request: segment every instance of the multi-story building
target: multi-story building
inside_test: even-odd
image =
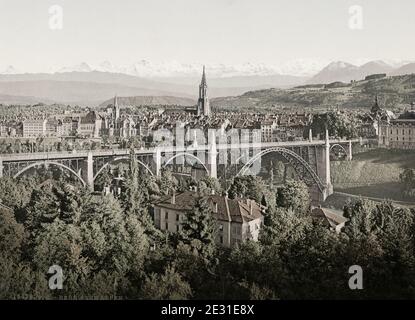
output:
[[[235,199],[231,199],[226,196],[214,195],[205,196],[216,222],[217,228],[217,235],[216,240],[217,244],[227,247],[232,247],[240,243],[248,240],[257,241],[263,222],[263,211],[265,208],[257,203],[253,200],[239,198]],[[193,212],[198,196],[197,192],[186,191],[181,193],[170,196],[154,204],[154,220],[155,224],[159,229],[175,233],[181,230],[183,221],[186,219],[186,213]]]
[[[70,117],[65,117],[61,120],[59,120],[57,130],[59,136],[72,136],[75,131],[73,129],[73,119]]]
[[[8,136],[8,129],[6,125],[1,123],[0,124],[0,137],[3,137]]]
[[[53,119],[47,119],[46,126],[46,130],[45,135],[48,136],[57,136],[58,134],[58,120],[51,118]]]
[[[23,121],[23,137],[33,137],[44,136],[46,133],[46,127],[47,119],[27,119]]]
[[[276,122],[273,120],[265,120],[260,123],[261,134],[262,142],[272,142],[273,138],[273,131],[276,127]]]
[[[94,111],[92,111],[83,116],[82,115],[79,119],[78,125],[78,129],[77,131],[80,136],[85,137],[95,138],[99,137],[99,132],[100,134],[102,124],[102,120],[98,114]]]
[[[379,128],[379,145],[385,146],[390,148],[407,149],[415,149],[415,103],[412,104],[411,110],[408,111],[399,116],[397,119],[392,119],[388,121],[381,121]]]

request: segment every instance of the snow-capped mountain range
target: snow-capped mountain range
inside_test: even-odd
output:
[[[203,63],[182,63],[175,61],[168,61],[157,63],[152,62],[148,60],[140,60],[133,64],[126,66],[117,66],[108,61],[95,65],[88,64],[84,62],[81,64],[56,70],[56,72],[83,72],[96,71],[126,74],[146,78],[167,78],[190,77],[199,77]],[[217,64],[206,64],[206,68],[209,72],[209,76],[215,78],[237,77],[244,76],[270,76],[274,75],[311,76],[319,71],[325,64],[324,62],[301,60],[297,60],[277,65],[270,65],[262,63],[253,63],[249,62],[235,65]]]
[[[224,64],[205,64],[210,78],[225,78],[234,77],[288,75],[299,77],[306,77],[310,78],[323,71],[334,72],[341,72],[355,70],[362,68],[376,69],[377,66],[381,66],[386,70],[398,69],[411,61],[370,61],[362,59],[360,61],[366,62],[359,65],[341,61],[331,62],[326,60],[306,59],[299,59],[277,64],[254,63],[248,62],[241,64],[230,65]],[[183,63],[175,61],[154,62],[147,60],[140,60],[133,64],[122,66],[115,65],[109,61],[104,61],[98,64],[90,64],[83,62],[74,66],[53,69],[45,73],[86,72],[95,71],[126,74],[143,78],[170,78],[193,77],[199,77],[203,64],[201,63]],[[10,65],[4,68],[0,68],[0,74],[15,74],[24,73]]]

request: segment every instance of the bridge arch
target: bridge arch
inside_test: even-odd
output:
[[[95,180],[104,169],[111,164],[112,164],[115,162],[124,160],[128,160],[131,158],[128,156],[121,156],[123,157],[119,157],[115,158],[108,162],[103,165],[94,176],[93,178],[94,182]],[[150,168],[146,164],[141,161],[137,159],[136,159],[138,164],[142,165],[152,176],[154,175]]]
[[[21,175],[28,170],[37,166],[44,165],[52,165],[57,166],[69,171],[71,173],[85,186],[86,184],[85,182],[79,174],[75,171],[69,167],[63,164],[58,162],[48,161],[40,161],[42,162],[37,162],[29,165],[21,170],[13,176],[14,179],[18,178]]]
[[[329,151],[330,149],[330,153],[334,148],[339,148],[343,150],[343,151],[347,156],[347,152],[345,148],[345,147],[340,144],[333,144],[332,146],[331,144]]]
[[[293,151],[285,148],[279,147],[271,147],[273,148],[266,149],[258,153],[251,158],[241,169],[238,173],[237,176],[245,175],[247,171],[253,164],[255,162],[267,154],[272,153],[278,153],[282,155],[287,158],[287,157],[292,159],[302,166],[306,171],[312,179],[313,181],[318,187],[321,192],[324,192],[325,187],[319,176],[317,174],[311,167],[303,158]]]
[[[209,175],[209,171],[204,163],[196,156],[190,153],[184,152],[180,153],[178,153],[167,160],[163,167],[165,168],[168,164],[169,164],[175,159],[181,156],[186,156],[190,157],[194,159],[204,167],[205,170]]]

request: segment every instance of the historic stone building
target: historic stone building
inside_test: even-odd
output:
[[[265,208],[257,203],[253,200],[239,198],[235,199],[231,199],[226,196],[212,194],[206,197],[207,201],[210,206],[217,225],[217,235],[216,240],[217,244],[227,247],[232,247],[242,242],[250,240],[253,241],[258,241],[259,232],[262,226],[264,217],[262,213]],[[193,211],[198,195],[196,192],[186,191],[181,193],[166,197],[154,205],[154,221],[156,226],[161,230],[166,230],[174,233],[180,231],[187,212]]]
[[[388,121],[382,121],[380,125],[379,140],[379,144],[390,148],[407,149],[415,149],[415,103],[412,103],[411,110],[408,111],[399,116],[397,119],[392,119]]]

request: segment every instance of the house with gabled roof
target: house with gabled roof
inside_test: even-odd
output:
[[[227,196],[212,194],[205,197],[211,209],[211,212],[216,221],[217,229],[217,233],[216,240],[217,244],[226,247],[233,247],[238,244],[247,241],[257,241],[264,220],[263,213],[266,208],[251,199],[243,198],[239,198],[231,199]],[[186,218],[186,214],[193,211],[197,200],[200,195],[194,191],[187,191],[165,197],[153,205],[154,211],[154,223],[158,229],[175,233],[181,230],[183,222]]]

